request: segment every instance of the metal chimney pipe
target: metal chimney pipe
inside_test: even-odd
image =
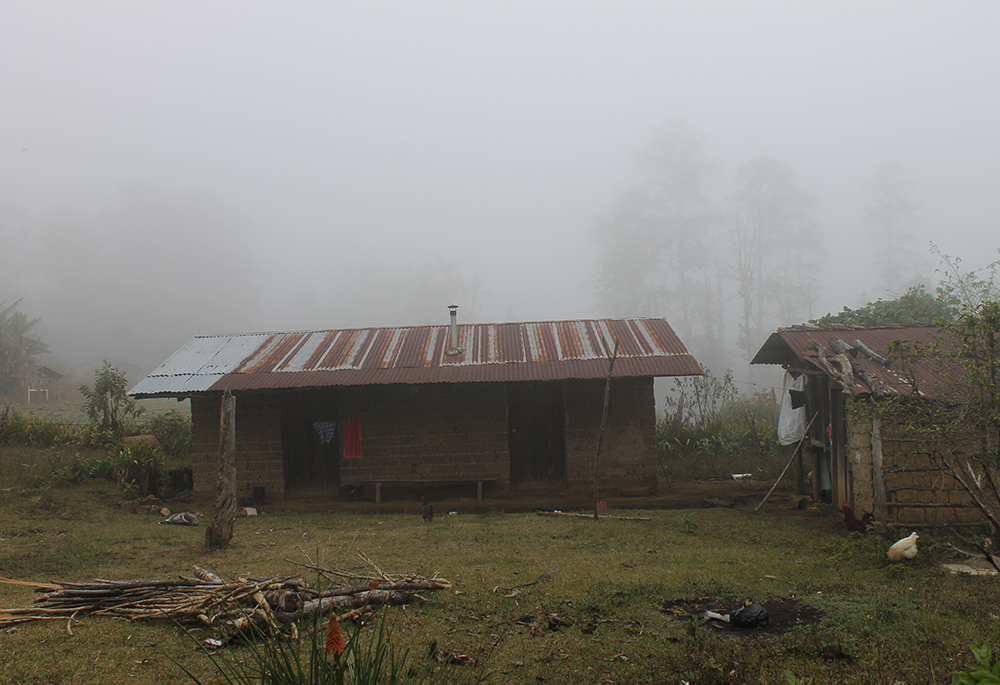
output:
[[[454,350],[458,348],[457,310],[459,305],[448,305],[450,312],[450,342],[449,349]]]

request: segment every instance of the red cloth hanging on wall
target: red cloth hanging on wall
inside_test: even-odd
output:
[[[361,430],[361,419],[348,419],[343,422],[344,440],[344,447],[343,456],[346,458],[361,458],[362,454],[362,450],[361,443],[362,439]]]

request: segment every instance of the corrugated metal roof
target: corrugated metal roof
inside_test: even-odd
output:
[[[802,361],[832,377],[837,387],[842,387],[840,379],[830,374],[820,361],[815,342],[824,345],[828,359],[837,353],[832,350],[831,338],[838,338],[851,348],[851,364],[875,378],[885,394],[912,394],[915,385],[919,395],[929,397],[949,395],[953,381],[962,371],[957,365],[949,363],[919,363],[903,371],[895,365],[886,366],[865,354],[856,341],[883,357],[890,358],[889,346],[894,342],[903,341],[922,346],[934,344],[948,350],[953,346],[947,337],[937,327],[907,326],[890,326],[875,328],[861,328],[836,324],[820,324],[781,328],[771,335],[752,360],[751,364],[779,364],[802,368]],[[853,395],[872,394],[872,388],[857,375],[850,391]]]
[[[615,377],[703,375],[703,370],[664,319],[653,318],[458,325],[458,354],[448,355],[450,326],[436,326],[263,333],[195,337],[129,392],[134,397],[177,396],[229,388],[236,390],[407,383],[464,382],[492,382],[606,377],[609,359],[602,346],[602,337],[610,345],[619,340]]]

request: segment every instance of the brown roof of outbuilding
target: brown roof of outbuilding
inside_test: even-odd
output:
[[[835,324],[810,324],[781,328],[770,336],[751,361],[752,364],[780,364],[786,367],[815,368],[832,378],[836,387],[842,387],[841,379],[830,374],[820,361],[816,343],[823,345],[828,359],[836,354],[832,348],[831,339],[838,338],[850,348],[851,364],[875,379],[883,394],[912,394],[916,385],[917,394],[927,397],[948,395],[955,379],[962,372],[955,363],[922,361],[904,370],[898,369],[898,363],[887,366],[867,355],[859,343],[884,358],[891,358],[890,345],[897,342],[905,342],[924,347],[933,344],[945,349],[953,348],[947,335],[936,327],[916,326],[889,326],[873,328],[864,328]],[[873,389],[857,373],[850,391],[852,395],[872,394]]]
[[[28,378],[37,373],[55,379],[62,378],[63,375],[50,369],[46,366],[37,364],[24,367],[15,372],[10,374],[9,378],[14,379]]]
[[[406,383],[469,382],[493,382],[606,377],[609,361],[601,341],[620,341],[614,372],[615,377],[703,375],[703,370],[664,319],[612,319],[491,324],[458,325],[458,354],[449,355],[450,330],[448,325],[398,328],[378,328],[208,336],[196,336],[130,392],[135,397],[178,396],[225,389],[244,390]]]

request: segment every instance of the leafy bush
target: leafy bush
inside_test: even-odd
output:
[[[164,471],[164,455],[158,448],[146,443],[121,444],[118,449],[108,457],[108,466],[114,482],[128,489],[135,490],[138,495],[146,495],[153,491],[161,481]]]
[[[147,419],[144,425],[144,432],[155,436],[161,448],[166,455],[182,461],[189,461],[191,456],[192,424],[190,418],[172,409],[167,412],[155,415]]]
[[[127,393],[128,381],[124,373],[106,360],[103,367],[95,372],[95,380],[93,389],[85,384],[78,388],[86,399],[85,405],[90,424],[91,435],[95,445],[104,442],[110,444],[115,440],[134,431],[138,426],[138,418],[143,412],[143,407],[139,406]]]
[[[952,685],[1000,685],[1000,662],[991,666],[991,649],[987,642],[980,649],[972,648],[973,655],[978,664],[972,671],[961,671],[954,674],[952,680]]]
[[[24,415],[15,408],[9,404],[5,404],[3,409],[0,413],[0,445],[18,445],[44,447],[63,444],[79,444],[86,441],[82,431],[71,425],[55,422],[45,418]]]
[[[667,399],[668,414],[657,424],[657,449],[661,470],[667,477],[685,480],[696,480],[727,477],[736,472],[750,472],[762,477],[776,476],[784,460],[782,448],[778,445],[776,433],[778,410],[777,402],[771,393],[763,392],[752,395],[741,395],[735,386],[731,371],[721,378],[712,377],[708,371],[705,377],[675,381],[674,394]]]
[[[91,478],[104,477],[109,480],[110,470],[107,466],[109,460],[93,458],[84,459],[78,452],[73,459],[53,467],[52,472],[52,479],[58,482],[73,484],[80,484]]]

